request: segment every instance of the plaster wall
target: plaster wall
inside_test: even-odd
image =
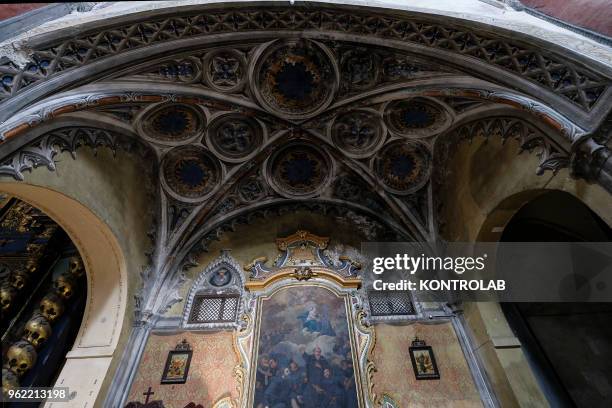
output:
[[[152,203],[147,197],[147,170],[126,152],[118,151],[115,157],[109,149],[99,148],[96,153],[88,148],[82,148],[77,151],[76,161],[67,153],[62,153],[56,156],[56,172],[51,172],[43,167],[25,173],[24,183],[49,189],[74,199],[95,214],[101,222],[108,226],[118,242],[126,262],[127,276],[127,305],[113,305],[113,308],[124,308],[118,342],[113,354],[88,369],[96,371],[99,380],[97,386],[101,391],[98,395],[104,395],[129,335],[134,307],[133,296],[140,284],[139,273],[148,262],[144,252],[149,250],[151,244],[147,236],[152,220],[150,214]],[[74,370],[81,370],[76,359]],[[72,216],[78,219],[79,213]],[[1,191],[4,183],[0,182]],[[46,201],[42,196],[42,204]]]
[[[439,215],[439,230],[443,239],[451,241],[498,241],[506,224],[521,207],[532,199],[549,190],[559,190],[568,192],[583,202],[606,222],[612,226],[612,202],[609,194],[600,186],[571,178],[566,168],[555,174],[548,172],[540,176],[535,173],[539,160],[536,154],[525,152],[519,155],[519,146],[515,140],[507,140],[504,144],[500,138],[492,137],[488,139],[477,138],[471,143],[461,143],[446,164],[450,172],[442,189],[435,192],[434,201],[443,205]],[[540,407],[549,406],[531,370],[520,345],[509,326],[498,303],[467,303],[463,305],[466,319],[474,338],[475,350],[482,360],[502,406]]]
[[[233,400],[238,399],[239,380],[234,376],[234,369],[239,363],[239,357],[234,345],[233,333],[229,331],[213,332],[154,333],[149,338],[127,400],[129,402],[133,401],[144,402],[143,392],[147,391],[149,386],[154,394],[150,397],[150,401],[161,400],[166,408],[183,408],[191,402],[207,407],[211,407],[220,400],[228,397]],[[168,352],[174,349],[184,338],[193,348],[192,359],[186,384],[161,384],[160,380],[164,369]]]
[[[473,381],[464,356],[451,323],[447,321],[428,324],[418,323],[407,325],[376,324],[375,329],[377,338],[373,361],[377,369],[373,377],[374,391],[377,395],[387,394],[401,407],[430,408],[455,407],[460,408],[483,407],[482,403]],[[433,349],[440,374],[440,380],[416,380],[408,353],[411,343],[415,336],[427,342]]]

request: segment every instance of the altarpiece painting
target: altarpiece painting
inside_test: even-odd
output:
[[[302,284],[300,285],[281,288],[268,298],[262,299],[256,362],[255,384],[253,408],[269,407],[274,408],[350,408],[358,406],[357,392],[351,339],[352,335],[347,318],[347,306],[345,298],[321,286]]]

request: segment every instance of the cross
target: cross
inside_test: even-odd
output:
[[[155,393],[151,391],[151,387],[149,385],[147,392],[143,393],[144,396],[146,396],[146,399],[144,403],[147,404],[149,401],[150,396],[154,394]]]

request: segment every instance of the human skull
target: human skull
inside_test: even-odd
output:
[[[50,322],[54,322],[64,311],[64,305],[62,300],[57,294],[51,293],[44,296],[40,302],[39,306],[41,314]]]
[[[52,333],[52,329],[50,324],[45,317],[39,314],[35,314],[26,324],[24,328],[24,333],[22,338],[32,344],[34,347],[39,348],[42,344],[48,340]]]
[[[8,283],[4,283],[0,288],[0,299],[1,307],[3,312],[8,311],[12,305],[13,301],[17,295],[16,289]]]
[[[55,289],[58,295],[65,299],[69,299],[74,294],[74,290],[76,285],[74,279],[67,273],[62,273],[53,283]]]
[[[82,260],[79,256],[74,256],[69,259],[69,272],[73,277],[78,278],[82,276],[85,271]]]
[[[7,359],[10,370],[15,374],[20,377],[34,366],[37,358],[37,354],[34,347],[28,341],[20,340],[10,346],[7,352]]]
[[[31,275],[37,272],[38,270],[38,259],[29,259],[26,264],[26,269],[27,273]]]
[[[29,279],[28,275],[25,271],[21,269],[18,269],[13,271],[10,275],[9,280],[12,286],[18,290],[22,290],[27,284]]]
[[[8,397],[8,392],[15,389],[19,387],[19,380],[17,376],[13,372],[6,368],[2,368],[2,392],[4,397]]]

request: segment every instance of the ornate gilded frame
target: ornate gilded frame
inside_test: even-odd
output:
[[[322,267],[312,267],[313,277],[301,280],[295,275],[297,268],[282,268],[264,282],[247,282],[247,286],[251,291],[250,311],[242,316],[249,322],[246,329],[240,333],[237,339],[240,352],[243,357],[243,363],[248,364],[242,369],[243,374],[249,372],[248,381],[242,384],[243,391],[241,395],[246,396],[242,399],[241,407],[252,407],[254,396],[254,390],[263,305],[264,301],[271,299],[275,294],[284,289],[311,286],[323,288],[338,297],[343,298],[351,346],[351,351],[354,363],[356,384],[359,408],[367,408],[375,406],[375,397],[372,393],[371,375],[374,368],[371,359],[371,354],[374,348],[375,338],[374,330],[364,324],[363,298],[357,290],[360,283],[360,279],[343,279],[336,274],[333,269]]]

